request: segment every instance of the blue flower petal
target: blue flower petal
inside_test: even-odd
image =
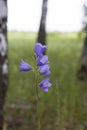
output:
[[[40,66],[39,67],[38,71],[42,74],[45,75],[49,75],[51,73],[49,69],[50,67],[50,65],[48,64]]]
[[[43,91],[48,92],[49,86],[50,88],[52,84],[49,82],[49,78],[46,78],[42,80],[39,85],[40,85],[40,87]]]
[[[39,67],[40,66],[48,63],[48,57],[49,56],[45,55],[41,57],[38,57],[37,63]]]
[[[36,43],[35,46],[35,53],[37,56],[41,56],[42,54],[42,45],[40,43]]]
[[[43,88],[45,87],[41,88],[43,91],[48,92],[48,88],[47,87]]]
[[[47,48],[47,46],[45,45],[43,46],[42,47],[42,52],[44,53]]]
[[[42,45],[41,43],[36,43],[35,46],[35,53],[36,55],[41,57],[42,55],[43,57],[43,54],[47,47]]]
[[[31,66],[29,64],[22,60],[20,64],[20,71],[26,71],[24,72],[31,70]]]

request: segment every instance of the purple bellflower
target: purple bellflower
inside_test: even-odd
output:
[[[20,71],[26,71],[24,72],[31,70],[31,66],[29,64],[22,60],[20,64]]]
[[[38,57],[37,62],[38,66],[41,66],[46,64],[50,62],[48,62],[48,57],[49,56],[45,55],[41,57]]]
[[[38,77],[39,79],[37,72],[38,74],[38,72],[44,76],[49,75],[51,73],[49,69],[50,69],[50,67],[48,57],[47,55],[44,55],[44,53],[47,48],[48,47],[39,43],[36,43],[35,45],[34,54],[35,52],[34,58],[36,59],[34,59],[36,63],[35,66],[36,64],[35,68],[30,66],[30,65],[23,60],[21,61],[20,65],[20,69],[21,73],[23,70],[24,72],[29,71],[32,69],[34,73],[35,77],[35,80],[36,84],[35,82],[36,95],[37,99],[36,97],[37,104],[37,108],[38,112],[37,110],[38,122],[38,128],[39,130],[41,129],[40,126],[40,119],[39,110],[38,106],[39,108],[38,102],[39,104],[39,100],[38,85],[38,79],[39,81]],[[47,92],[48,92],[48,91],[52,84],[51,84],[49,80],[50,80],[49,78],[45,78],[39,83],[39,87],[43,90],[41,91]]]
[[[38,72],[43,75],[45,76],[50,74],[51,72],[50,71],[50,67],[48,57],[48,55],[44,55],[44,53],[47,48],[48,47],[39,43],[36,43],[35,46],[35,50],[34,51],[36,55],[37,58],[35,59],[37,63],[38,68]],[[42,80],[39,85],[40,85],[40,87],[43,91],[48,92],[48,89],[51,85],[50,81],[49,83],[49,78],[46,78]],[[32,68],[29,64],[22,60],[20,64],[20,69],[21,73],[22,71],[26,72],[31,70]]]
[[[43,75],[49,75],[51,73],[49,69],[50,67],[50,65],[48,64],[44,64],[46,65],[40,66],[39,67],[38,71]]]
[[[43,44],[37,43],[35,45],[35,54],[40,57],[44,55],[43,54],[47,48],[47,46],[43,45],[45,46],[41,45]]]
[[[36,43],[35,48],[35,53],[37,56],[37,61],[38,69],[39,73],[40,73],[45,76],[45,75],[49,75],[51,73],[49,69],[50,67],[48,59],[48,56],[47,55],[43,55],[44,52],[47,48],[47,46],[43,46],[42,44],[38,43]]]
[[[49,82],[49,78],[46,78],[42,80],[39,85],[40,85],[40,87],[43,91],[48,92],[49,86],[50,88],[52,84]]]

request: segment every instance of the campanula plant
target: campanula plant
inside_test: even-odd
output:
[[[44,77],[50,74],[51,73],[50,70],[50,66],[49,62],[48,55],[44,55],[45,50],[46,52],[47,46],[43,45],[39,43],[37,43],[35,44],[34,53],[34,58],[36,66],[35,67],[30,65],[30,64],[27,63],[23,60],[21,61],[20,66],[20,72],[26,72],[32,70],[34,72],[35,78],[35,87],[36,93],[37,107],[38,123],[38,130],[41,130],[40,124],[40,120],[39,107],[39,96],[38,89],[40,88],[42,91],[47,92],[48,92],[48,91],[52,84],[51,85],[50,80],[48,77]],[[39,81],[39,79],[38,74],[43,76],[43,80],[41,81]]]

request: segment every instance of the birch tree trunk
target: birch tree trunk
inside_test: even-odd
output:
[[[41,43],[43,45],[47,44],[46,43],[46,22],[47,8],[47,4],[48,0],[43,0],[42,9],[42,13],[41,17],[39,30],[38,33],[37,42]]]
[[[8,85],[8,74],[7,59],[7,0],[0,0],[0,130],[3,130],[4,116],[4,106],[6,94]]]

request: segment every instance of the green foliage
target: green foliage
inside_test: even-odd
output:
[[[83,96],[85,92],[85,88],[83,82],[81,85],[77,80],[77,73],[80,61],[79,62],[80,58],[82,49],[82,39],[78,40],[78,34],[76,33],[61,33],[53,32],[55,33],[51,33],[47,34],[47,43],[48,48],[47,53],[48,53],[51,66],[51,69],[52,73],[50,77],[51,78],[52,86],[49,91],[50,92],[46,93],[40,90],[40,109],[42,124],[42,130],[52,130],[58,130],[58,128],[61,129],[67,126],[72,128],[69,129],[72,130],[79,126],[80,124],[84,124],[84,122],[87,122],[87,118],[85,115],[86,111],[84,107],[84,112],[82,113],[83,108],[82,103],[85,98],[86,98],[86,93],[84,98],[84,96]],[[32,73],[31,72],[27,73],[19,73],[19,66],[21,59],[25,59],[25,61],[33,64],[32,56],[33,54],[34,45],[36,38],[36,33],[13,32],[9,32],[8,34],[9,48],[8,50],[9,54],[8,53],[9,59],[9,81],[10,79],[6,103],[5,107],[6,111],[6,117],[11,116],[17,120],[21,118],[22,118],[23,122],[19,130],[24,130],[35,129],[36,125],[35,122],[36,118],[35,111],[36,113],[35,106],[36,106],[35,99],[34,77]],[[29,106],[33,109],[24,110],[17,108],[11,111],[9,108],[12,104],[23,106]],[[83,100],[81,101],[81,96]],[[81,120],[82,118],[83,116],[83,120]]]

